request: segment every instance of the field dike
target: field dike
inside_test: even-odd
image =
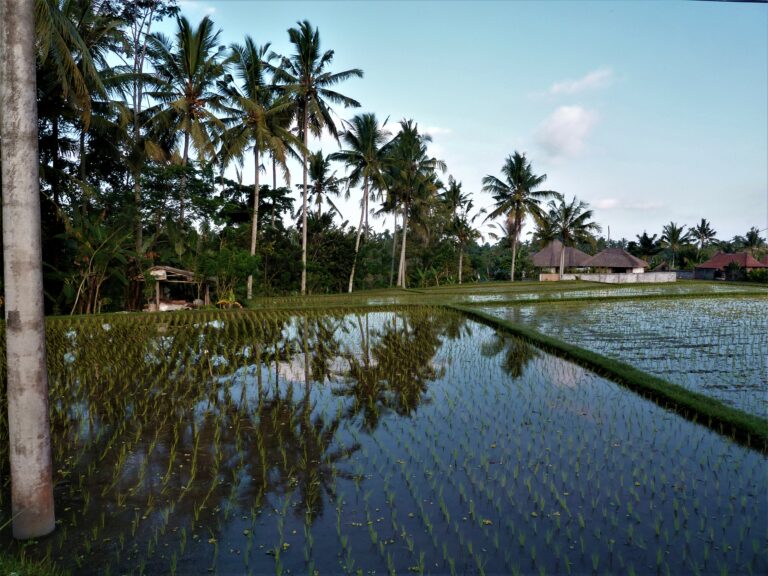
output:
[[[521,337],[553,354],[576,363],[594,372],[628,388],[692,421],[706,426],[744,445],[768,454],[768,420],[744,412],[705,395],[688,390],[678,385],[649,374],[625,363],[570,344],[521,325],[506,321],[464,305],[444,304],[446,308],[458,311],[479,322]]]

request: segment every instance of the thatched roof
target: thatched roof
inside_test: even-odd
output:
[[[759,261],[747,252],[739,252],[730,254],[718,253],[709,260],[696,266],[696,268],[703,269],[715,269],[724,270],[727,266],[733,262],[737,263],[741,268],[764,268],[768,267],[768,263],[763,263]]]
[[[147,271],[149,275],[157,280],[178,283],[197,283],[197,279],[194,272],[167,266],[156,265],[151,267]],[[135,277],[136,280],[142,282],[146,280],[143,274],[142,274]],[[208,278],[204,281],[215,281],[215,278]]]
[[[559,240],[554,240],[538,252],[532,256],[534,266],[541,268],[552,267],[560,267],[562,244]],[[565,247],[565,267],[582,267],[591,256],[573,247]]]
[[[643,260],[632,255],[626,251],[620,248],[607,248],[589,259],[585,262],[585,266],[600,268],[624,268],[628,269],[637,268],[648,268],[648,263]]]

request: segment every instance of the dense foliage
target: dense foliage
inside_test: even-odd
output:
[[[429,153],[430,140],[412,119],[386,127],[371,113],[361,113],[338,126],[332,106],[357,107],[361,104],[343,93],[346,79],[363,76],[362,69],[333,70],[333,51],[322,45],[319,31],[304,20],[288,31],[294,54],[280,55],[249,37],[229,47],[221,46],[221,31],[208,16],[196,24],[180,16],[176,0],[36,0],[38,105],[46,308],[49,313],[85,313],[141,307],[152,290],[135,284],[151,265],[160,264],[191,270],[200,277],[216,277],[220,295],[231,293],[240,300],[253,295],[301,292],[322,293],[365,288],[440,285],[452,282],[534,277],[531,256],[547,239],[547,211],[539,202],[551,195],[568,205],[560,194],[539,190],[547,175],[537,175],[525,155],[515,152],[502,168],[502,179],[489,175],[482,182],[498,201],[488,216],[501,219],[497,235],[480,236],[481,211],[474,210],[470,193],[445,173],[447,166]],[[749,250],[758,258],[766,254],[766,244],[756,227],[730,241],[719,241],[710,223],[704,219],[690,229],[672,222],[658,234],[637,236],[637,241],[608,241],[585,234],[572,240],[591,253],[607,244],[624,246],[653,265],[663,262],[686,269],[719,251]],[[342,192],[361,199],[360,224],[342,219],[332,200]],[[326,132],[337,137],[343,150],[333,155],[312,149],[311,138]],[[525,216],[540,216],[533,240],[520,233]],[[368,218],[392,217],[394,225],[382,234],[373,231]],[[289,173],[287,159],[301,160],[306,168],[303,180]],[[161,19],[170,21],[176,32],[169,37],[156,32]],[[253,158],[260,170],[244,175],[244,158]],[[749,279],[765,279],[756,272]]]

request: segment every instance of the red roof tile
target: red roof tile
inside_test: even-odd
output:
[[[730,263],[735,262],[742,268],[767,268],[768,264],[760,262],[747,252],[740,252],[730,254],[718,253],[709,260],[696,266],[696,268],[707,269],[717,269],[724,270]]]

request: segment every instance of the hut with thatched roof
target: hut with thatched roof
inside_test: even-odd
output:
[[[554,240],[532,256],[532,260],[535,267],[541,268],[543,273],[555,273],[559,271],[563,246],[562,242],[558,240]],[[565,269],[579,268],[583,268],[586,262],[591,256],[573,247],[565,247]]]
[[[634,256],[621,248],[607,248],[587,260],[583,265],[596,269],[600,269],[612,273],[644,273],[646,268],[648,268],[648,263],[641,259]]]

